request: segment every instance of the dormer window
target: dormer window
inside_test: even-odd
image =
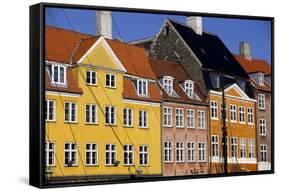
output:
[[[193,98],[194,92],[194,82],[191,80],[186,80],[184,84],[184,88],[186,93],[188,96],[188,97]]]
[[[168,76],[167,76],[163,78],[163,87],[169,95],[172,95],[173,91],[173,78]]]
[[[258,84],[260,85],[264,85],[264,74],[262,73],[258,73]]]
[[[52,65],[52,70],[51,75],[52,79],[52,83],[58,85],[66,85],[66,67],[61,65]]]
[[[217,89],[220,88],[220,76],[217,74],[211,74],[211,80],[213,87]]]
[[[137,82],[137,90],[138,96],[147,96],[148,94],[148,84],[147,80],[142,79],[138,79]]]
[[[170,26],[165,26],[164,29],[164,36],[168,36],[170,32]]]

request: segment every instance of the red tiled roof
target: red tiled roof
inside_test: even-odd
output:
[[[252,79],[250,80],[252,84],[253,84],[256,89],[263,91],[271,92],[271,85],[266,82],[265,82],[263,86],[258,84],[255,80]]]

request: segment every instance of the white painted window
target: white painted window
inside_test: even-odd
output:
[[[231,140],[231,157],[235,158],[236,157],[238,156],[238,150],[237,141],[237,137],[232,137]]]
[[[116,107],[114,106],[105,106],[105,124],[108,125],[116,125]]]
[[[205,129],[205,111],[201,110],[199,110],[198,113],[198,128],[201,129]]]
[[[105,82],[106,85],[104,86],[111,88],[116,88],[116,75],[112,74],[106,74],[106,84]]]
[[[231,122],[236,122],[237,120],[236,105],[232,105],[231,103],[230,108],[230,118]]]
[[[240,138],[240,157],[242,158],[246,158],[246,139],[244,138]]]
[[[185,81],[184,86],[185,91],[188,96],[188,97],[193,98],[194,96],[194,82],[190,80],[186,80],[188,81]]]
[[[148,111],[144,110],[140,110],[139,113],[139,127],[142,128],[147,128],[148,126]]]
[[[211,101],[211,118],[214,119],[218,119],[218,102],[216,101]]]
[[[263,109],[264,111],[265,107],[265,94],[258,94],[258,99],[259,109]]]
[[[195,143],[193,142],[188,142],[187,145],[187,161],[190,162],[195,162]]]
[[[260,85],[264,85],[264,74],[262,73],[258,73],[258,84]]]
[[[267,162],[267,145],[263,144],[261,144],[260,147],[260,156],[261,162]]]
[[[184,110],[180,108],[176,108],[176,127],[184,127]]]
[[[64,105],[64,110],[65,122],[73,122],[71,123],[77,122],[77,103],[71,102],[65,102]]]
[[[133,125],[133,110],[130,108],[124,108],[123,111],[123,125],[127,127],[132,127]]]
[[[54,166],[55,164],[55,144],[52,142],[46,142],[45,145],[45,158],[46,156],[45,165],[48,166]]]
[[[164,162],[173,162],[173,155],[172,148],[173,150],[172,146],[172,142],[170,141],[165,141],[164,144]]]
[[[255,139],[251,138],[249,139],[248,140],[248,157],[250,158],[254,158],[255,156],[254,152],[255,154],[255,147],[254,140]]]
[[[149,153],[148,146],[146,145],[140,145],[139,148],[139,162],[140,166],[145,166],[149,165]]]
[[[97,144],[93,143],[87,143],[86,146],[86,165],[90,166],[93,165],[97,165],[98,163],[98,148]]]
[[[167,127],[172,127],[172,108],[170,107],[164,107],[163,109],[163,113],[164,117],[163,115],[164,121],[163,119],[164,123],[164,126]]]
[[[58,85],[66,85],[66,68],[65,66],[57,65],[52,65],[52,83]]]
[[[239,122],[241,123],[245,123],[245,107],[241,107],[240,105],[239,110]]]
[[[259,119],[259,132],[261,133],[258,133],[262,136],[266,136],[266,120],[264,119]]]
[[[45,120],[48,121],[55,121],[56,115],[56,102],[53,100],[45,100]]]
[[[137,92],[138,96],[148,96],[148,81],[143,79],[138,79],[137,82]]]
[[[86,117],[85,121],[86,119],[86,124],[97,124],[97,106],[94,104],[86,104],[85,111],[86,109]]]
[[[182,142],[176,142],[176,162],[184,162],[184,143]]]
[[[187,127],[190,128],[195,128],[195,115],[194,117],[195,113],[194,110],[188,109],[187,112]]]
[[[253,108],[249,108],[248,106],[247,110],[248,116],[248,124],[253,124]]]
[[[97,73],[94,71],[86,71],[86,84],[89,85],[97,85]]]
[[[67,142],[69,143],[65,143],[64,152],[65,156],[64,165],[67,166],[76,166],[78,161],[77,160],[77,155],[78,151],[77,148],[77,144],[75,143]]]
[[[105,163],[107,165],[115,165],[115,164],[117,160],[117,148],[116,144],[106,144],[106,148],[105,146],[106,152],[105,150],[106,154]]]
[[[165,78],[164,76],[163,81],[163,86],[166,91],[169,95],[172,95],[173,91],[173,79],[171,78]]]
[[[133,165],[134,161],[134,157],[133,146],[132,144],[125,144],[124,147],[124,165]]]
[[[211,139],[212,143],[212,156],[214,157],[218,157],[219,155],[219,137],[216,135],[212,135]]]
[[[202,142],[199,142],[198,145],[198,161],[201,162],[205,162],[206,160],[206,143]]]

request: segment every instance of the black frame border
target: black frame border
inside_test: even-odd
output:
[[[275,171],[275,149],[274,144],[275,136],[274,131],[275,127],[274,118],[275,111],[274,102],[275,102],[274,95],[274,81],[275,77],[274,72],[274,47],[274,17],[225,14],[176,11],[149,9],[115,7],[111,7],[88,5],[66,4],[54,3],[38,3],[40,4],[31,5],[29,9],[30,33],[29,32],[30,44],[30,68],[29,85],[30,83],[29,98],[30,115],[29,122],[29,184],[39,188],[47,188],[96,185],[116,184],[159,181],[191,179],[204,178],[254,175],[273,174]],[[45,60],[45,48],[44,46],[45,32],[44,28],[45,24],[45,7],[93,10],[102,10],[126,12],[130,12],[179,15],[190,16],[188,15],[221,18],[244,19],[270,21],[271,23],[271,72],[272,76],[271,95],[271,148],[271,170],[265,171],[242,172],[225,174],[215,174],[193,175],[186,176],[160,177],[143,177],[134,179],[110,181],[94,182],[72,183],[50,184],[45,184],[45,166],[44,162],[45,156],[45,122],[43,112],[44,114],[45,86]]]

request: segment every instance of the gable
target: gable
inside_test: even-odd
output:
[[[224,93],[227,95],[238,97],[242,98],[242,96],[238,91],[236,88],[233,87],[229,89]]]
[[[236,84],[235,83],[233,84],[227,88],[225,90],[225,95],[228,96],[239,98],[246,99],[250,99],[246,93]]]

